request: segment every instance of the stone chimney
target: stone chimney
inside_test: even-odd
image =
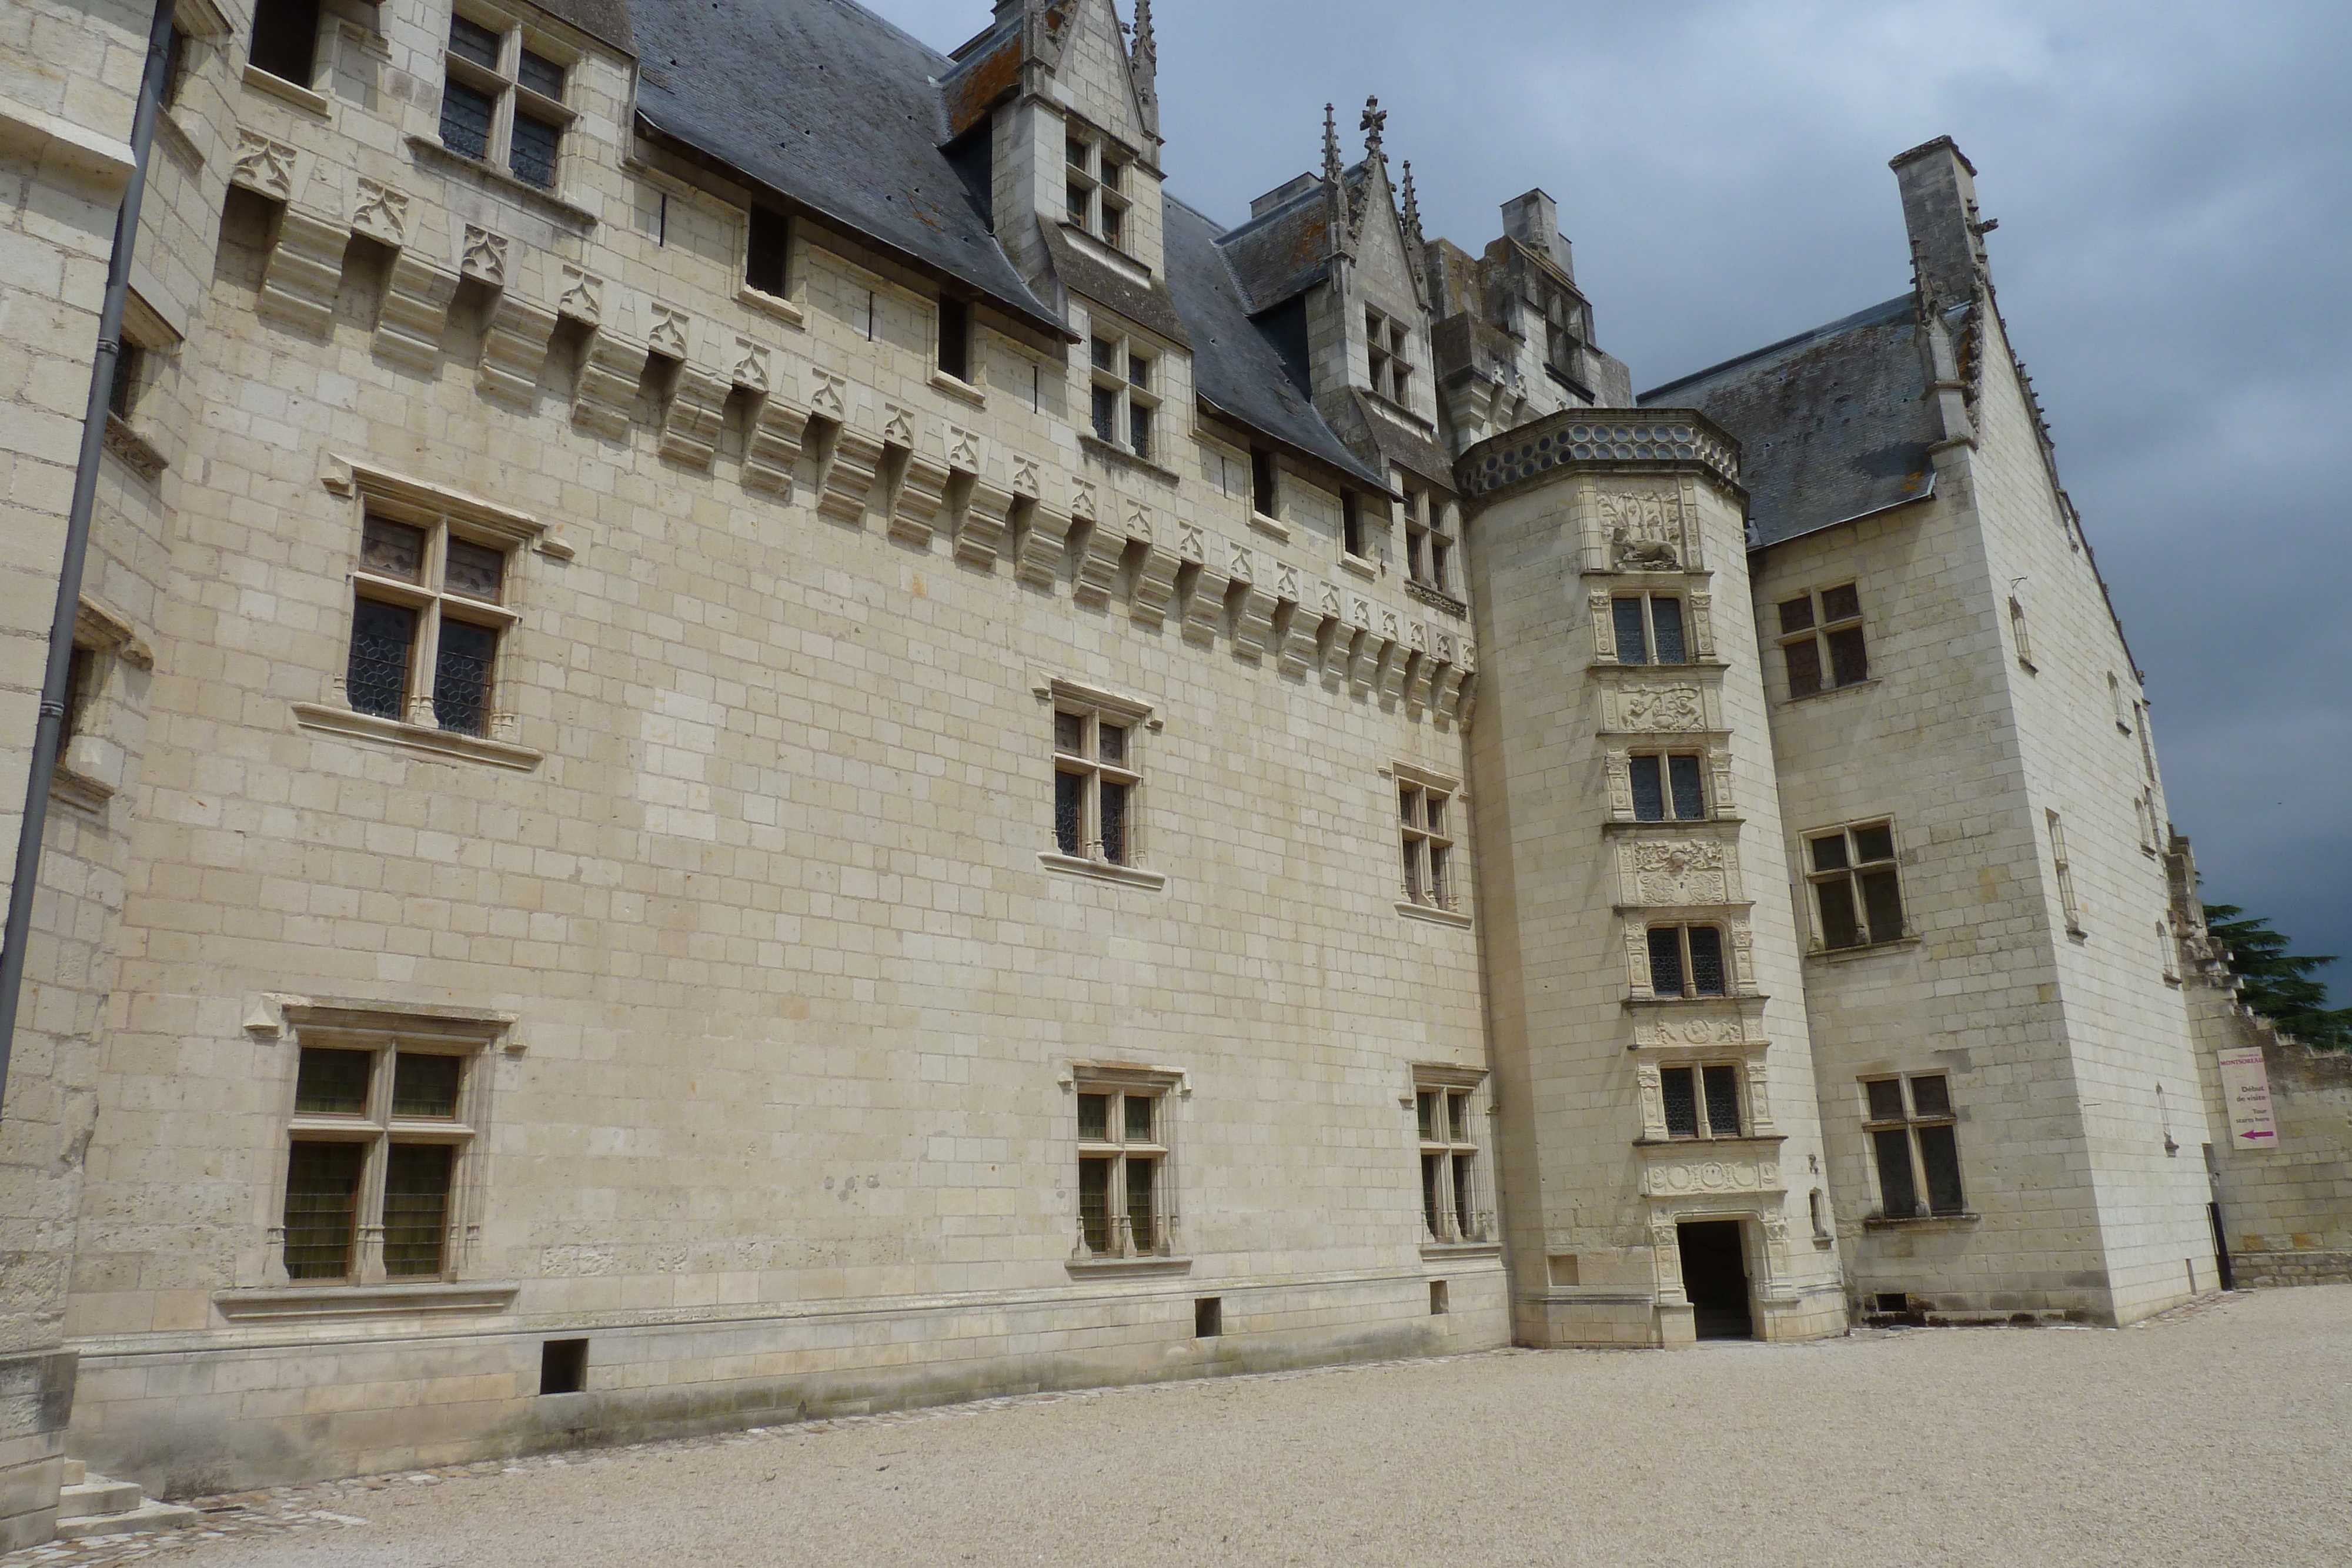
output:
[[[1938,137],[1890,161],[1897,178],[1908,235],[1922,287],[1937,305],[1947,307],[1974,299],[1978,285],[1988,275],[1987,257],[1981,236],[1995,225],[1979,219],[1973,183],[1974,169],[1949,137]]]
[[[1537,188],[1502,205],[1505,235],[1538,254],[1548,257],[1573,282],[1572,255],[1568,240],[1559,233],[1556,203],[1547,193]]]

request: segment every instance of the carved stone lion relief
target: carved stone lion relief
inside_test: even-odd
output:
[[[1621,571],[1676,570],[1683,569],[1684,519],[1680,498],[1671,495],[1616,493],[1599,497],[1600,517],[1613,569]]]

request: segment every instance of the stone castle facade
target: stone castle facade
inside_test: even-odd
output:
[[[179,0],[109,434],[4,1136],[0,1346],[20,1415],[0,1441],[17,1540],[45,1531],[63,1452],[178,1493],[1004,1391],[1493,1345],[1676,1345],[1704,1335],[1822,1336],[1866,1315],[2130,1322],[2214,1287],[2191,899],[2178,908],[2147,702],[1997,308],[1968,161],[1947,141],[1896,159],[1914,286],[1889,303],[1642,396],[1597,338],[1549,198],[1521,196],[1479,255],[1427,236],[1378,109],[1230,229],[1163,192],[1152,19],[1093,0],[1004,0],[979,37],[944,57],[843,0]],[[20,799],[113,205],[124,186],[147,16],[126,0],[32,0],[7,23],[5,745]]]

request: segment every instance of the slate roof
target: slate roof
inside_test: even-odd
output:
[[[629,18],[629,0],[532,0],[538,8],[625,52],[634,54],[635,47]]]
[[[1352,453],[1290,380],[1271,343],[1254,323],[1241,287],[1220,247],[1221,229],[1212,219],[1171,196],[1165,198],[1164,237],[1167,280],[1192,340],[1197,394],[1226,416],[1388,493],[1386,478]]]
[[[1228,258],[1251,315],[1268,310],[1324,280],[1328,272],[1329,208],[1325,187],[1319,181],[1286,204],[1222,235],[1219,244]]]
[[[1739,441],[1741,480],[1750,494],[1751,549],[1762,548],[1933,494],[1934,474],[1928,448],[1941,435],[1918,336],[1914,296],[1906,295],[1643,393],[1640,405],[1697,408]]]
[[[846,0],[630,0],[641,67],[637,110],[649,124],[844,227],[964,282],[1007,311],[1067,337],[1066,323],[1029,291],[940,148],[949,140],[945,106],[937,82],[955,68],[947,57]]]

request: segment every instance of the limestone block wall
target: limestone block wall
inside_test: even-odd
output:
[[[2205,1150],[2237,1286],[2294,1285],[2352,1280],[2352,1054],[2316,1051],[2285,1038],[2235,1003],[2226,989],[2200,985],[2190,994],[2197,1021],[2202,1097],[2212,1138]],[[2259,1048],[2263,1055],[2276,1136],[2263,1147],[2232,1138],[2216,1059],[2222,1051]]]
[[[1265,533],[1192,458],[1157,473],[1083,449],[1066,413],[1085,371],[1031,331],[985,316],[977,396],[932,377],[929,284],[841,236],[800,231],[788,299],[743,298],[730,191],[658,158],[622,167],[617,65],[588,59],[558,204],[440,161],[402,133],[438,22],[388,11],[375,87],[299,120],[280,94],[245,93],[208,292],[190,327],[191,444],[177,479],[120,943],[69,1328],[89,1370],[74,1439],[92,1461],[170,1490],[339,1473],[800,1410],[1503,1340],[1508,1319],[1495,1244],[1423,1245],[1413,1069],[1484,1070],[1475,925],[1399,896],[1396,772],[1456,782],[1478,654],[1466,629],[1339,566],[1338,500],[1301,472],[1286,538]],[[321,1017],[443,1020],[484,1030],[448,1269],[409,1293],[289,1282],[278,1239],[295,1067],[306,1027]],[[476,741],[352,712],[342,692],[362,516],[387,496],[513,542],[489,734]],[[1146,1071],[1166,1085],[1174,1256],[1076,1268],[1076,1082],[1086,1071]],[[1057,864],[1053,821],[1055,701],[1135,707],[1136,872]],[[536,1394],[541,1343],[589,1340],[585,1391]],[[1454,866],[1466,909],[1479,872],[1466,831]],[[1195,1343],[1201,1297],[1223,1302],[1223,1333]],[[1190,395],[1167,405],[1182,454]]]
[[[1676,1245],[1679,1222],[1729,1218],[1741,1224],[1757,1333],[1776,1339],[1837,1331],[1844,1322],[1834,1248],[1809,1219],[1822,1157],[1782,852],[1768,828],[1780,814],[1742,575],[1742,497],[1694,464],[1646,473],[1634,464],[1569,462],[1475,504],[1472,593],[1488,657],[1472,747],[1480,821],[1491,1019],[1503,1121],[1507,1207],[1520,1339],[1537,1343],[1686,1343],[1694,1327]],[[1669,1134],[1661,1098],[1661,1071],[1711,1064],[1735,1068],[1744,1094],[1740,1137],[1688,1140]],[[1657,997],[1647,961],[1647,932],[1689,922],[1720,931],[1730,980],[1719,999]],[[1627,768],[1633,753],[1682,751],[1705,758],[1706,819],[1685,824],[1636,822]],[[1612,598],[1641,591],[1679,596],[1691,642],[1682,666],[1621,664],[1613,641]],[[1529,451],[1570,430],[1555,419],[1465,455],[1474,476],[1488,453]]]
[[[2164,808],[2159,760],[2130,653],[2084,541],[2060,512],[1999,313],[1988,311],[1979,444],[1969,463],[1993,585],[2013,584],[2024,609],[2032,672],[2004,650],[2025,780],[2044,865],[2054,856],[2049,824],[2056,813],[2070,868],[2065,891],[2048,876],[2056,969],[2102,1224],[2102,1245],[2118,1320],[2133,1321],[2217,1282],[2197,1149],[2206,1139],[2200,1096],[2189,1089],[2198,1070],[2181,988],[2162,847]],[[2015,624],[1996,601],[1984,616],[2012,640]],[[2062,892],[2072,891],[2080,933],[2066,929]]]

